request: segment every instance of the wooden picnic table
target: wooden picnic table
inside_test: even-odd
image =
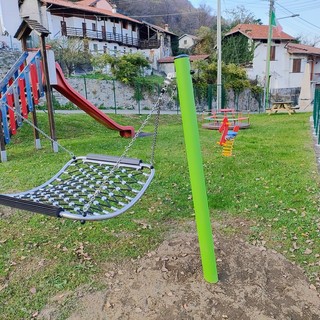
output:
[[[279,101],[277,102],[273,102],[271,108],[266,110],[269,115],[273,113],[277,113],[279,111],[286,111],[290,115],[293,113],[295,113],[295,109],[292,101]]]

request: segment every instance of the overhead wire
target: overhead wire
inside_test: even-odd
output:
[[[303,3],[297,3],[293,6],[291,6],[292,2],[291,3],[289,7],[289,8],[284,6],[277,2],[275,4],[277,11],[279,11],[283,13],[289,15],[287,14],[293,15],[299,13],[300,15],[293,20],[294,19],[286,19],[284,23],[286,25],[290,26],[291,29],[295,30],[299,30],[303,36],[304,33],[308,35],[308,38],[310,38],[310,34],[314,33],[314,37],[316,37],[316,35],[319,31],[320,30],[320,26],[317,25],[303,18],[300,13],[301,7],[299,6]],[[291,8],[300,8],[299,10],[293,9]],[[282,24],[282,21],[280,21],[280,24]]]

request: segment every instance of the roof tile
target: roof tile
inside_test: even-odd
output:
[[[246,24],[238,24],[238,25],[231,29],[226,35],[226,36],[239,32],[251,39],[256,40],[263,40],[268,39],[269,26],[268,25]],[[282,31],[278,32],[275,28],[273,30],[272,39],[285,40],[293,40],[296,38],[294,38],[288,34]]]
[[[287,49],[290,54],[304,54],[319,55],[320,57],[320,48],[310,46],[302,44],[294,43],[288,43],[286,46]]]
[[[141,24],[141,22],[139,21],[124,15],[117,13],[112,12],[111,10],[107,10],[94,7],[92,7],[85,4],[88,2],[84,2],[84,4],[79,3],[75,2],[71,2],[63,0],[40,0],[44,3],[54,4],[68,8],[76,9],[94,13],[122,19],[130,21]]]

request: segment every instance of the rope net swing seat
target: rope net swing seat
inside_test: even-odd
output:
[[[155,171],[152,165],[143,163],[141,160],[128,158],[120,158],[108,156],[90,154],[84,157],[77,157],[69,161],[58,173],[45,183],[33,189],[23,192],[14,194],[0,195],[0,204],[16,208],[52,216],[72,219],[86,221],[102,220],[114,217],[124,212],[134,205],[141,197],[153,179]]]
[[[88,221],[97,221],[112,218],[121,214],[133,206],[142,196],[150,184],[155,174],[155,170],[153,166],[160,114],[160,106],[168,86],[171,82],[171,77],[168,76],[156,102],[144,121],[131,140],[120,157],[93,154],[77,157],[71,152],[52,139],[44,132],[28,120],[24,119],[32,127],[72,156],[71,160],[55,175],[43,184],[28,191],[11,194],[0,194],[0,205],[3,205],[55,217],[66,218],[83,222]],[[140,160],[126,157],[127,153],[141,133],[155,111],[157,110],[154,129],[150,164],[144,163]],[[16,108],[5,103],[9,111],[17,113]]]

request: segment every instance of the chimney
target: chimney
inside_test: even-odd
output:
[[[165,24],[164,26],[164,30],[167,31],[169,31],[169,27],[168,24]]]
[[[116,4],[112,4],[112,13],[116,13],[117,12],[117,8]]]

